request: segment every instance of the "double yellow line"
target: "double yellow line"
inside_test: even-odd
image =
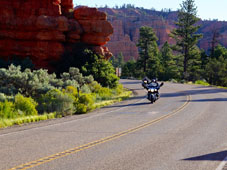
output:
[[[54,160],[67,156],[92,147],[106,142],[110,141],[134,132],[149,126],[155,123],[157,123],[164,119],[168,118],[176,114],[182,110],[187,106],[191,99],[191,98],[188,94],[186,102],[181,106],[175,110],[170,113],[148,122],[133,128],[129,129],[125,131],[120,132],[111,136],[106,137],[80,146],[58,153],[45,157],[41,158],[41,159],[26,163],[10,169],[8,170],[23,170],[37,166]]]

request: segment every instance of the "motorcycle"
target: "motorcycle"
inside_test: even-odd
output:
[[[143,80],[142,85],[148,92],[147,95],[147,99],[150,100],[150,101],[152,104],[157,100],[159,99],[159,94],[158,89],[159,91],[160,87],[164,85],[163,81],[160,85],[156,82],[148,82],[150,81]]]

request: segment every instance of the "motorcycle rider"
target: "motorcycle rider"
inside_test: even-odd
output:
[[[144,77],[142,81],[142,85],[146,90],[147,88],[147,87],[151,82],[151,81],[148,77]]]
[[[160,87],[164,85],[163,81],[160,85],[158,82],[158,79],[156,78],[151,79],[153,80],[148,79],[150,78],[144,77],[142,81],[142,85],[147,91],[148,89],[148,96],[147,96],[150,101],[149,96],[149,89],[156,89],[152,91],[153,95],[156,95],[156,99],[152,100],[152,103],[156,101],[159,97],[159,92],[157,91],[161,88]]]
[[[157,88],[158,91],[160,89],[161,85],[160,86],[157,80],[159,80],[157,78],[153,78],[149,84],[148,86],[152,86]],[[157,91],[156,95],[157,97],[158,99],[159,97],[159,92]]]

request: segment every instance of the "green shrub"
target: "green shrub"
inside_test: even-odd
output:
[[[94,103],[95,97],[91,94],[82,94],[79,98],[78,103],[76,105],[77,109],[77,113],[84,113],[93,109],[94,109]]]
[[[63,89],[63,92],[68,93],[76,97],[78,97],[78,92],[77,88],[76,88],[73,86],[67,86],[66,89]]]
[[[94,81],[93,77],[91,76],[82,77],[84,76],[81,74],[79,69],[74,67],[70,67],[69,70],[69,72],[65,72],[61,74],[61,78],[63,82],[72,81],[77,82],[77,84],[76,85],[70,84],[74,86],[74,87],[78,87],[78,86],[82,87],[83,85],[91,83],[93,81]],[[69,83],[68,85],[70,85]]]
[[[115,75],[115,71],[114,68],[110,62],[106,60],[99,56],[100,57],[93,57],[97,59],[91,63],[86,63],[82,68],[82,73],[85,75],[92,75],[96,81],[100,83],[103,87],[115,88],[117,86],[119,78]]]
[[[14,103],[10,102],[6,100],[4,102],[0,102],[0,118],[9,119],[18,117],[18,114],[16,113]]]
[[[6,100],[6,97],[4,93],[0,93],[0,101],[3,102]]]
[[[26,116],[31,115],[37,115],[38,113],[36,109],[36,106],[39,104],[33,100],[33,99],[29,97],[25,97],[20,94],[17,94],[15,97],[15,109],[20,112],[20,111],[24,113],[23,114]]]
[[[79,103],[77,106],[77,113],[86,113],[87,111],[87,106],[85,104]]]
[[[104,87],[103,87],[98,83],[95,81],[90,84],[89,85],[89,86],[91,90],[91,92],[96,94],[97,100],[105,100],[111,98],[112,94],[112,90],[108,88]]]
[[[89,84],[89,87],[92,93],[98,93],[98,92],[102,87],[97,81],[93,81],[93,82]]]
[[[43,113],[45,112],[49,113],[52,112],[56,112],[57,116],[58,115],[64,116],[71,115],[76,112],[74,105],[75,100],[76,98],[68,93],[64,93],[61,91],[57,89],[56,89],[48,91],[45,95],[43,95],[39,101],[39,103],[40,103],[38,108],[39,112]]]
[[[103,87],[99,89],[97,93],[97,99],[106,100],[111,98],[112,94],[111,90],[108,88]]]
[[[196,83],[194,84],[200,84],[201,85],[207,86],[211,85],[204,80],[198,80],[194,82]]]
[[[43,69],[31,71],[30,69],[26,69],[23,73],[20,66],[16,67],[14,65],[10,65],[8,69],[1,68],[0,71],[0,92],[2,92],[8,95],[17,95],[15,94],[20,93],[26,96],[38,96],[45,93],[49,90],[54,88],[54,86],[59,86],[63,83],[61,82],[56,82],[58,81],[56,78],[55,74],[48,74],[47,70],[41,70]]]
[[[42,94],[46,94],[49,91],[55,89],[62,89],[67,87],[68,86],[81,87],[92,82],[94,80],[92,76],[88,76],[84,77],[83,76],[78,68],[70,68],[68,73],[62,73],[60,78],[57,78],[55,74],[49,74],[47,70],[40,69],[31,71],[32,70],[28,69],[21,71],[21,67],[19,66],[10,65],[8,69],[2,68],[0,68],[0,93],[2,92],[3,93],[10,96],[11,95],[15,95],[19,93],[23,95],[28,97],[39,98]]]
[[[81,87],[81,92],[84,93],[91,93],[91,91],[89,87],[90,86],[86,84]]]
[[[123,85],[122,84],[118,84],[116,88],[113,89],[113,93],[114,95],[118,95],[122,93],[124,90]]]

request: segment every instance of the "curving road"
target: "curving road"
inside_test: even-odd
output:
[[[132,80],[121,80],[121,83],[126,87],[134,90],[135,96],[125,101],[97,110],[85,115],[79,115],[55,120],[51,120],[18,127],[9,128],[0,130],[0,170],[13,169],[54,170],[227,170],[227,90],[193,85],[187,85],[166,83],[160,90],[161,98],[153,105],[145,98],[146,92],[141,86],[140,81]]]

